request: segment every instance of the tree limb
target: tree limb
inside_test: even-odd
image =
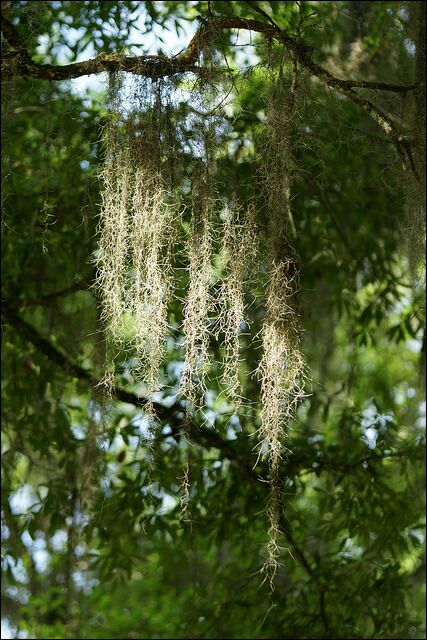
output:
[[[283,43],[308,70],[328,84],[339,90],[349,90],[353,88],[360,88],[405,93],[417,87],[419,83],[411,85],[401,85],[384,82],[371,82],[359,80],[345,80],[337,78],[311,60],[309,49],[305,43],[279,29],[275,23],[268,25],[255,20],[229,16],[214,16],[200,26],[184,51],[176,56],[168,57],[161,55],[127,56],[119,53],[102,53],[92,59],[66,65],[38,64],[31,59],[20,36],[12,23],[2,16],[1,21],[2,32],[11,46],[30,63],[28,67],[14,57],[14,65],[7,58],[2,70],[6,76],[15,75],[50,80],[62,80],[100,73],[106,71],[122,71],[145,76],[155,79],[161,77],[189,72],[199,73],[204,71],[202,67],[196,66],[201,53],[220,30],[229,29],[249,30],[267,35]]]
[[[19,315],[14,308],[3,302],[2,315],[8,324],[14,328],[23,338],[33,344],[36,349],[70,376],[84,382],[94,388],[99,387],[101,381],[89,370],[84,368],[70,360],[67,356],[48,340],[41,335],[36,329]],[[202,446],[216,448],[239,467],[247,477],[259,479],[257,474],[253,472],[252,467],[243,460],[234,449],[232,442],[225,440],[217,433],[205,427],[192,424],[190,428],[192,439]],[[154,401],[152,404],[158,419],[177,429],[182,427],[183,419],[183,409],[178,402],[171,407],[167,407]],[[143,408],[148,402],[146,398],[117,386],[114,390],[114,396],[116,400]]]
[[[66,297],[78,291],[86,290],[90,287],[90,283],[88,278],[77,281],[70,286],[60,290],[55,291],[41,296],[37,298],[30,298],[22,301],[21,306],[24,308],[28,306],[41,306],[48,305],[54,301],[61,298]]]
[[[102,53],[93,59],[61,66],[38,64],[31,59],[14,25],[2,15],[1,26],[3,34],[17,55],[7,56],[2,60],[2,71],[5,76],[14,75],[50,80],[63,80],[107,71],[112,72],[123,71],[155,79],[189,72],[203,73],[205,69],[197,64],[200,55],[205,47],[215,38],[219,31],[226,29],[251,30],[265,35],[282,43],[296,61],[304,68],[328,86],[338,91],[354,102],[371,116],[392,140],[405,166],[409,163],[413,171],[417,174],[409,143],[404,133],[400,131],[392,119],[367,99],[358,94],[354,89],[358,88],[405,93],[419,85],[405,86],[382,82],[370,82],[340,79],[313,61],[310,48],[301,40],[287,33],[274,24],[266,24],[256,20],[230,16],[212,16],[201,25],[185,50],[177,56],[170,57],[149,55],[132,57],[116,53],[108,54]]]
[[[25,339],[34,345],[37,350],[71,376],[80,380],[93,387],[99,386],[99,380],[88,370],[73,362],[18,314],[14,308],[4,302],[2,309],[2,314],[7,323],[15,329]],[[219,450],[225,458],[229,459],[246,479],[259,485],[260,477],[253,467],[237,449],[234,441],[227,441],[215,431],[191,422],[189,426],[189,433],[191,440],[203,448],[214,448]],[[291,553],[297,560],[311,580],[318,584],[322,611],[325,616],[324,601],[325,586],[320,582],[317,572],[295,540],[287,524],[283,512],[280,512],[280,524],[281,532],[291,548]],[[170,407],[166,407],[159,403],[153,401],[152,405],[158,419],[170,425],[173,430],[181,430],[183,426],[184,412],[178,402]],[[341,465],[335,461],[329,464],[326,460],[322,465],[325,469],[336,470],[345,473],[353,471],[371,460],[377,459],[376,455],[373,454],[345,465]],[[115,399],[142,408],[147,404],[147,399],[116,386],[114,391]],[[293,460],[294,472],[301,471],[306,468],[310,471],[314,470],[311,462]],[[403,452],[396,452],[397,458]],[[269,487],[269,483],[263,483],[265,487]]]
[[[46,339],[31,325],[18,315],[14,309],[7,304],[3,304],[2,315],[9,325],[16,329],[19,334],[34,345],[37,350],[71,376],[85,382],[94,387],[99,384],[98,379],[89,371],[71,361],[50,342]],[[238,469],[249,480],[259,483],[260,477],[250,464],[236,451],[233,445],[233,441],[224,440],[219,434],[205,427],[190,423],[190,435],[192,440],[204,448],[211,447],[220,450]],[[281,526],[283,535],[292,548],[292,553],[312,580],[318,582],[316,573],[288,529],[282,513],[281,515]],[[170,408],[154,402],[153,406],[158,418],[175,427],[182,427],[183,413],[178,404]],[[115,395],[117,400],[142,407],[147,404],[147,399],[116,386]],[[266,482],[265,487],[269,486]]]

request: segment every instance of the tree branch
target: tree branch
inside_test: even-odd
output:
[[[28,53],[24,42],[18,32],[16,28],[2,13],[1,18],[1,30],[6,39],[10,46],[24,58],[31,62],[31,59]]]
[[[36,349],[68,374],[94,387],[99,384],[99,380],[89,371],[74,363],[46,339],[31,325],[18,315],[14,309],[7,304],[3,304],[2,315],[9,325],[16,329],[19,334],[34,345]],[[248,479],[259,484],[260,477],[250,464],[236,451],[232,441],[225,440],[216,432],[190,422],[190,436],[192,440],[204,448],[212,447],[221,451],[239,470]],[[282,513],[281,516],[281,526],[283,535],[292,548],[292,554],[298,561],[311,579],[318,582],[316,573],[288,529]],[[168,408],[154,401],[153,406],[158,418],[177,428],[182,428],[183,412],[178,404]],[[147,404],[147,399],[116,386],[115,395],[117,400],[142,407]],[[266,482],[265,487],[269,486]]]
[[[19,315],[14,308],[3,302],[2,309],[2,315],[8,324],[14,328],[23,338],[33,344],[36,349],[72,377],[82,381],[94,388],[100,386],[100,380],[90,371],[73,362],[61,351],[48,340],[41,335],[36,329]],[[190,424],[190,434],[192,439],[203,447],[217,448],[243,471],[247,477],[259,479],[257,474],[253,472],[252,467],[239,456],[231,441],[224,440],[219,434],[205,427]],[[170,407],[166,407],[158,402],[152,402],[155,412],[158,419],[170,425],[176,429],[181,428],[183,423],[183,409],[178,402]],[[146,398],[119,387],[115,387],[114,396],[117,400],[143,408],[148,402]]]
[[[23,308],[30,306],[48,305],[52,302],[56,300],[61,298],[66,297],[78,291],[87,290],[90,286],[90,279],[86,278],[77,281],[68,287],[60,290],[54,291],[50,293],[43,295],[37,298],[31,298],[23,300],[20,304]]]
[[[409,163],[416,176],[417,173],[410,148],[409,142],[390,117],[385,114],[371,102],[357,93],[354,89],[358,88],[405,93],[418,85],[404,86],[382,82],[370,82],[340,79],[313,61],[310,48],[301,40],[287,33],[274,24],[266,24],[255,20],[238,17],[218,16],[211,17],[201,25],[185,50],[177,56],[140,56],[132,57],[116,53],[110,54],[101,53],[94,59],[61,66],[37,64],[30,58],[14,25],[2,15],[1,20],[2,31],[10,45],[16,50],[17,55],[7,56],[2,62],[2,71],[5,76],[14,75],[50,80],[64,80],[106,71],[113,72],[121,71],[145,76],[153,79],[190,72],[203,73],[205,69],[196,64],[202,51],[216,36],[219,31],[225,29],[251,30],[265,35],[282,43],[296,61],[303,67],[328,86],[338,91],[357,104],[370,115],[391,139],[405,166]]]
[[[418,87],[420,82],[410,85],[402,85],[391,83],[339,79],[311,59],[311,50],[305,43],[280,29],[274,22],[270,25],[251,19],[230,16],[214,16],[202,24],[184,51],[176,56],[168,57],[160,55],[128,56],[117,53],[102,53],[92,59],[66,65],[38,64],[31,59],[20,36],[12,23],[2,16],[1,21],[1,29],[10,45],[31,63],[27,69],[14,55],[15,64],[11,64],[8,58],[4,62],[3,72],[7,75],[18,75],[50,80],[62,80],[100,73],[104,71],[122,71],[154,78],[190,72],[198,73],[203,72],[203,67],[196,66],[200,55],[220,30],[231,29],[248,30],[264,34],[279,41],[294,55],[296,59],[314,75],[327,84],[343,92],[356,88],[405,93]],[[252,2],[247,3],[253,7]]]
[[[281,42],[307,68],[316,76],[339,90],[349,90],[353,88],[360,88],[405,93],[417,87],[419,83],[407,86],[383,82],[371,82],[359,80],[345,80],[337,78],[311,60],[309,49],[304,42],[284,32],[274,22],[269,25],[255,20],[238,17],[216,16],[201,25],[184,51],[176,56],[168,57],[160,55],[128,56],[117,53],[102,53],[92,59],[66,65],[38,64],[31,59],[20,36],[12,23],[2,16],[1,21],[1,29],[7,41],[29,64],[25,64],[14,56],[13,64],[6,57],[2,70],[5,75],[18,75],[49,80],[62,80],[100,73],[106,71],[122,71],[154,78],[190,72],[198,73],[203,72],[203,68],[196,65],[202,52],[220,30],[229,29],[249,30],[264,34]],[[247,2],[252,6],[253,2]]]

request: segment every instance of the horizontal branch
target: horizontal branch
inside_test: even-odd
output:
[[[338,79],[327,71],[306,58],[310,49],[304,43],[275,26],[267,25],[256,20],[237,17],[219,16],[211,17],[208,22],[202,24],[184,51],[176,56],[168,57],[161,55],[127,56],[119,53],[102,53],[92,59],[65,65],[38,64],[29,57],[24,44],[14,25],[2,16],[1,21],[2,31],[12,48],[25,58],[25,62],[17,60],[16,55],[5,60],[3,71],[7,75],[18,75],[50,80],[66,80],[108,71],[113,72],[123,71],[152,78],[156,78],[189,72],[200,73],[204,69],[196,65],[203,50],[221,30],[228,29],[248,30],[264,34],[281,42],[315,75],[339,88],[348,90],[356,87],[360,88],[404,93],[416,88],[419,84],[407,85],[399,85],[393,83]]]
[[[190,72],[203,74],[204,68],[198,65],[201,53],[217,36],[224,29],[248,30],[260,33],[283,44],[295,61],[328,86],[338,91],[354,102],[372,117],[391,139],[405,167],[409,164],[412,170],[417,174],[409,143],[404,133],[398,129],[393,120],[367,99],[358,94],[354,89],[358,88],[405,93],[413,89],[418,85],[406,86],[383,82],[369,82],[357,80],[346,80],[338,78],[313,61],[310,49],[305,43],[282,30],[274,23],[266,24],[256,20],[230,16],[210,16],[208,21],[204,21],[184,51],[177,56],[167,57],[162,55],[128,56],[117,53],[108,54],[102,53],[93,59],[61,66],[46,64],[41,66],[30,58],[15,26],[3,16],[1,18],[2,32],[16,54],[6,55],[2,61],[2,71],[5,76],[14,75],[50,80],[64,80],[104,72],[127,72],[153,79]]]

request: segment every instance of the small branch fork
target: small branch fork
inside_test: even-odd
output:
[[[409,165],[413,172],[417,174],[408,139],[389,116],[384,113],[369,100],[358,93],[354,89],[365,89],[405,93],[416,88],[417,84],[407,86],[384,82],[367,82],[360,80],[347,80],[338,78],[312,60],[312,50],[300,39],[285,32],[262,10],[251,1],[247,1],[248,6],[268,20],[268,23],[232,16],[215,16],[211,14],[203,22],[186,48],[179,55],[170,57],[156,55],[128,56],[118,53],[108,54],[102,53],[90,60],[60,66],[47,64],[38,64],[32,60],[21,37],[16,28],[5,16],[1,15],[1,28],[3,34],[13,51],[6,54],[2,60],[2,72],[5,77],[15,75],[55,81],[75,78],[107,71],[111,72],[122,71],[155,79],[189,72],[200,74],[204,73],[204,68],[198,64],[203,49],[215,39],[220,31],[227,29],[249,30],[260,33],[283,44],[290,54],[294,62],[300,65],[327,86],[346,96],[369,114],[383,130],[392,141],[402,161],[405,168]]]

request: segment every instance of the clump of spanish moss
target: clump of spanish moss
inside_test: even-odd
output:
[[[295,303],[298,282],[296,260],[289,243],[289,237],[296,234],[291,208],[291,186],[294,169],[290,140],[290,120],[293,115],[296,85],[295,69],[291,85],[286,83],[282,65],[279,71],[271,74],[266,110],[264,161],[262,175],[264,192],[266,196],[266,261],[269,275],[266,289],[265,314],[262,331],[262,355],[258,370],[261,381],[261,426],[259,430],[260,446],[260,455],[268,461],[270,477],[270,494],[267,512],[269,523],[269,540],[267,546],[267,558],[263,568],[272,588],[280,554],[279,544],[281,500],[279,469],[283,446],[284,429],[293,416],[299,401],[303,395],[304,362],[300,349],[301,333]]]
[[[255,263],[257,251],[257,243],[255,213],[253,203],[246,209],[235,200],[226,210],[226,215],[222,232],[222,248],[224,267],[224,275],[220,292],[217,331],[217,335],[222,336],[224,353],[223,360],[222,382],[228,396],[233,401],[236,410],[242,401],[241,386],[239,377],[240,355],[240,337],[244,329],[248,324],[245,300],[245,285],[248,278],[250,265]]]
[[[196,405],[202,406],[206,387],[206,377],[211,360],[209,350],[214,303],[211,290],[213,275],[212,261],[214,250],[214,222],[221,208],[217,190],[217,168],[216,163],[219,144],[218,138],[221,127],[222,103],[222,86],[214,84],[216,51],[206,46],[200,61],[203,65],[204,73],[198,80],[197,90],[193,96],[193,106],[194,112],[189,122],[192,130],[192,149],[196,158],[192,176],[191,199],[191,214],[187,244],[188,276],[188,291],[183,307],[183,325],[185,358],[180,387],[182,395],[187,399],[187,411]]]
[[[204,397],[205,381],[209,359],[209,341],[210,337],[209,320],[209,313],[212,307],[212,297],[210,289],[212,274],[212,219],[215,209],[215,196],[212,166],[202,161],[193,179],[192,196],[192,208],[189,235],[187,243],[188,251],[188,267],[189,285],[183,311],[185,315],[183,319],[185,358],[184,367],[181,380],[181,392],[192,405]]]
[[[159,125],[158,104],[153,113],[140,115],[137,121],[138,125],[134,143],[134,155],[135,175],[131,213],[132,221],[131,225],[132,251],[131,262],[132,284],[129,290],[129,307],[133,313],[135,331],[134,340],[138,362],[137,369],[146,386],[146,394],[150,397],[159,387],[159,370],[163,359],[168,328],[168,306],[172,295],[173,278],[171,258],[175,227],[175,209],[168,189],[167,176],[163,176]],[[147,105],[141,105],[141,110]]]
[[[294,415],[298,403],[303,396],[303,385],[305,365],[300,349],[300,329],[295,310],[295,295],[297,288],[297,277],[293,258],[289,257],[280,259],[272,256],[270,271],[270,279],[267,286],[266,313],[262,330],[262,341],[263,353],[258,370],[261,380],[261,426],[259,430],[260,446],[260,454],[267,460],[270,474],[270,493],[267,511],[269,522],[269,540],[267,546],[268,554],[264,569],[271,583],[277,569],[280,552],[278,544],[281,501],[280,463],[283,450],[283,439],[286,434],[284,429]]]
[[[131,189],[130,187],[132,170],[129,143],[123,129],[120,111],[120,92],[121,78],[113,74],[110,78],[110,120],[104,130],[105,157],[101,178],[103,184],[100,220],[101,231],[98,250],[97,267],[97,286],[101,296],[101,319],[107,328],[108,334],[114,342],[120,340],[123,315],[125,309],[126,275],[126,262],[128,247],[128,208]]]
[[[192,181],[192,201],[191,215],[187,245],[188,273],[188,290],[183,306],[183,325],[185,358],[180,384],[180,392],[185,399],[186,405],[183,427],[186,452],[186,460],[181,481],[181,518],[183,522],[191,523],[192,519],[190,505],[190,452],[191,446],[190,423],[196,407],[203,405],[209,361],[210,321],[209,317],[213,304],[211,291],[212,265],[212,221],[216,205],[213,169],[209,162],[200,160]]]
[[[231,195],[220,198],[217,170],[222,133],[226,128],[222,107],[227,93],[206,74],[183,110],[183,121],[178,133],[173,121],[176,93],[165,82],[138,79],[130,92],[119,75],[112,75],[110,97],[111,121],[105,131],[106,157],[102,176],[104,185],[101,215],[101,235],[98,259],[98,285],[101,291],[102,318],[107,328],[112,354],[116,345],[128,342],[136,355],[135,377],[147,399],[146,410],[152,416],[152,394],[161,389],[160,374],[169,327],[168,313],[174,290],[174,255],[183,241],[179,229],[186,233],[184,245],[188,284],[182,307],[182,319],[184,361],[179,391],[185,407],[183,429],[186,461],[181,480],[181,520],[191,522],[190,495],[191,421],[204,405],[207,375],[213,361],[210,348],[212,334],[221,338],[223,355],[221,381],[235,408],[239,407],[243,395],[240,377],[240,338],[249,325],[246,303],[246,285],[257,259],[260,271],[267,274],[265,297],[265,315],[261,332],[262,354],[258,367],[261,389],[261,418],[259,455],[268,461],[270,496],[267,508],[269,535],[264,571],[272,586],[280,555],[281,490],[279,473],[285,430],[303,393],[304,364],[300,349],[300,331],[295,301],[298,284],[296,261],[289,241],[296,233],[291,207],[291,191],[294,169],[291,146],[289,121],[294,114],[296,83],[295,68],[291,85],[286,83],[282,64],[277,71],[271,71],[266,110],[266,129],[262,168],[262,190],[266,213],[263,233],[255,217],[255,205],[244,206]],[[193,158],[191,176],[177,177],[173,159],[178,138]],[[104,380],[111,388],[115,378],[110,365]],[[209,51],[204,54],[209,72]],[[222,235],[218,243],[217,228]]]
[[[106,156],[102,177],[104,183],[98,263],[98,286],[101,292],[102,317],[113,345],[123,340],[129,323],[137,359],[135,370],[136,377],[145,384],[145,393],[149,398],[159,387],[159,369],[163,359],[168,325],[168,305],[170,301],[172,284],[171,253],[174,236],[174,209],[169,186],[169,178],[165,171],[161,130],[164,108],[161,89],[150,81],[142,79],[138,87],[132,87],[132,95],[116,75],[111,77],[111,122],[107,127],[105,136]]]

